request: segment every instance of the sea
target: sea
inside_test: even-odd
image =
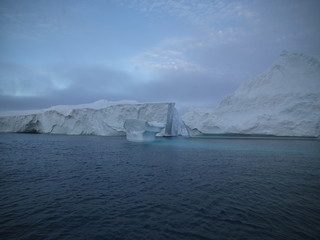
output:
[[[0,239],[8,240],[79,239],[120,239],[182,239],[186,240],[227,239],[320,239],[320,141],[315,139],[241,138],[159,138],[151,143],[132,143],[121,137],[76,136],[33,134],[0,134]]]

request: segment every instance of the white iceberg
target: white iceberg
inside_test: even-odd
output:
[[[86,135],[117,136],[125,136],[124,123],[126,119],[138,119],[150,122],[158,122],[166,126],[160,133],[161,136],[175,136],[179,134],[180,128],[180,119],[173,103],[136,103],[132,102],[122,103],[104,101],[100,101],[92,104],[73,106],[60,106],[42,110],[37,110],[31,115],[29,111],[27,115],[17,114],[13,116],[4,116],[0,117],[0,132],[44,133],[55,134]],[[90,108],[81,108],[82,106]]]
[[[155,140],[155,138],[156,134],[162,132],[160,131],[166,127],[166,125],[165,124],[157,122],[148,122],[144,120],[136,119],[127,119],[124,124],[124,127],[126,131],[126,137],[128,141],[141,142],[151,141]]]
[[[194,109],[186,113],[182,118],[186,126],[190,136],[226,134],[270,135],[277,136],[320,137],[320,64],[318,60],[312,57],[301,54],[283,52],[278,60],[264,73],[242,84],[232,95],[225,98],[216,109]]]
[[[100,109],[108,107],[113,105],[126,104],[138,104],[138,102],[133,100],[129,100],[111,101],[104,99],[102,99],[91,103],[72,105],[60,105],[52,106],[46,109],[23,110],[21,111],[2,111],[0,112],[0,116],[12,116],[29,115],[34,114],[43,113],[47,111],[56,111],[64,115],[66,115],[70,114],[72,110],[77,109],[82,109],[86,108],[93,109]]]

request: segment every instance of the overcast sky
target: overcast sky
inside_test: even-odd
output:
[[[214,106],[226,95],[232,93],[242,82],[255,76],[268,68],[278,57],[282,50],[320,56],[320,0],[275,0],[239,1],[189,0],[0,0],[0,110],[36,109],[61,104],[76,104],[92,102],[100,99],[117,100],[126,99],[144,102],[165,101],[175,101],[179,107],[192,106]]]

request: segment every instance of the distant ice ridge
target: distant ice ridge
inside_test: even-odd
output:
[[[101,99],[92,103],[81,104],[75,105],[58,105],[50,107],[46,109],[24,110],[26,111],[10,111],[0,112],[0,116],[12,116],[25,115],[41,113],[52,110],[56,111],[64,115],[66,115],[70,114],[72,110],[77,109],[89,108],[92,109],[100,109],[105,108],[109,106],[120,104],[135,104],[139,102],[132,100],[111,101],[109,101],[105,99]]]
[[[17,114],[13,116],[4,116],[0,117],[0,132],[14,132],[37,133],[63,134],[78,135],[90,135],[113,136],[118,136],[125,135],[124,123],[126,119],[138,119],[150,122],[156,122],[166,125],[165,129],[159,134],[162,136],[175,136],[179,134],[180,130],[180,119],[173,103],[139,103],[132,101],[120,102],[110,102],[105,100],[101,100],[92,104],[69,106],[57,106],[42,110],[38,110],[31,114]]]
[[[225,98],[216,109],[194,109],[186,113],[182,118],[188,130],[189,136],[196,136],[216,134],[238,134],[261,135],[287,136],[308,137],[320,137],[320,64],[318,60],[312,57],[303,54],[289,53],[284,51],[279,58],[267,71],[243,84],[231,95]]]

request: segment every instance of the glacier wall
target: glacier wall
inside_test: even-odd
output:
[[[127,119],[124,124],[124,127],[126,131],[126,137],[128,141],[139,142],[149,142],[154,140],[157,133],[161,132],[161,131],[166,125],[161,123],[155,122],[148,122],[143,120],[137,119]]]
[[[219,134],[237,134],[260,135],[286,136],[307,137],[320,137],[320,64],[318,60],[312,57],[306,55],[293,53],[283,52],[280,57],[267,71],[243,84],[231,95],[225,98],[216,109],[194,109],[184,114],[182,118],[186,126],[190,136],[212,135]]]
[[[159,135],[166,136],[175,136],[179,134],[179,117],[173,103],[135,103],[117,104],[110,104],[103,108],[66,108],[68,107],[50,108],[33,114],[8,116],[0,116],[0,132],[40,133],[59,134],[82,135],[118,136],[125,135],[124,123],[126,119],[138,119],[150,122],[158,122],[166,125],[165,130]]]

